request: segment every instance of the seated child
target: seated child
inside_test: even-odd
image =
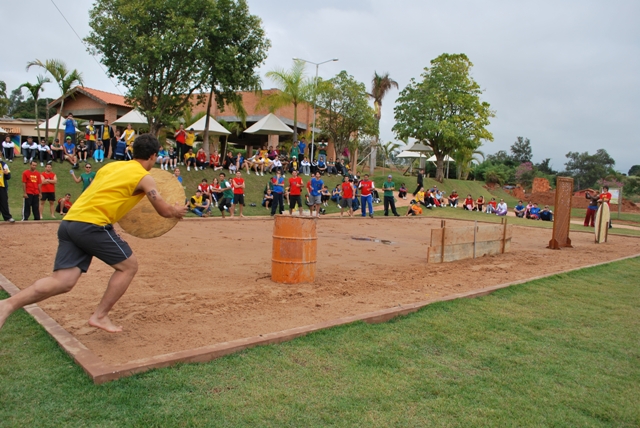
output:
[[[407,211],[406,216],[411,216],[422,215],[422,209],[419,204],[412,200],[409,206]]]
[[[398,197],[402,199],[406,199],[407,193],[407,189],[405,183],[401,183],[399,190]]]
[[[456,190],[453,190],[448,199],[448,202],[450,206],[456,208],[458,204],[459,195],[458,195]]]
[[[514,210],[516,217],[523,218],[525,215],[526,208],[525,207],[523,204],[524,203],[520,200],[516,206],[515,205]]]
[[[497,206],[495,211],[496,215],[501,216],[506,216],[508,212],[508,208],[506,202],[505,203],[504,199],[500,199],[500,201]]]
[[[537,203],[534,203],[532,208],[529,211],[529,215],[528,213],[527,218],[537,220],[541,219],[540,218],[540,208],[539,208]]]
[[[463,208],[465,210],[473,211],[475,210],[474,201],[471,195],[472,194],[468,194],[465,200],[464,199]]]
[[[548,205],[545,205],[544,209],[541,211],[539,215],[541,220],[544,221],[553,221],[553,212],[550,210]]]
[[[492,197],[490,201],[487,203],[486,212],[488,214],[492,214],[496,212],[497,204],[495,197]]]

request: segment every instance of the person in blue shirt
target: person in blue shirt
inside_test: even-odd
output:
[[[73,145],[74,143],[75,145],[77,123],[74,119],[72,113],[69,113],[66,120],[65,121],[65,140],[67,140],[69,136]]]
[[[66,136],[65,144],[64,142],[63,147],[65,160],[69,161],[73,166],[74,169],[78,169],[78,160],[76,154],[75,148],[75,144],[73,144],[71,136]]]
[[[310,196],[309,200],[311,205],[311,216],[319,216],[319,212],[322,202],[321,197],[322,191],[324,184],[320,177],[320,172],[316,172],[314,177],[310,180]]]
[[[279,214],[283,214],[284,208],[284,202],[283,198],[284,190],[284,179],[280,171],[276,171],[276,175],[271,179],[271,188],[273,195],[273,201],[271,205],[271,216],[274,216],[276,212],[277,207]]]
[[[515,215],[520,218],[523,218],[525,215],[526,207],[524,206],[522,201],[520,200],[516,206],[514,208]]]
[[[301,163],[305,156],[305,151],[307,146],[305,137],[302,137],[298,144],[299,155],[298,156],[298,161]]]
[[[533,207],[530,208],[527,218],[537,220],[541,219],[540,218],[540,208],[539,208],[537,203],[535,203],[534,202]]]

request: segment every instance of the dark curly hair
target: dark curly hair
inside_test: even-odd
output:
[[[142,134],[135,138],[133,145],[133,158],[135,159],[148,160],[154,154],[158,154],[160,147],[160,145],[156,137],[151,134],[145,133],[147,134]]]

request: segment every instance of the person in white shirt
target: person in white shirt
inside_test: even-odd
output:
[[[7,135],[2,143],[2,148],[3,156],[7,161],[12,162],[14,157],[14,145],[9,135]]]
[[[308,176],[309,176],[311,172],[310,169],[311,163],[310,165],[309,159],[305,156],[301,163],[301,167],[302,173]]]
[[[29,162],[33,159],[34,154],[32,154],[31,150],[33,142],[34,144],[32,137],[28,137],[27,141],[23,142],[21,146],[22,147],[23,163],[25,164]],[[35,148],[37,149],[37,142]]]
[[[45,163],[52,159],[52,152],[49,146],[44,139],[42,139],[39,146],[37,148],[40,161],[40,167],[44,166],[44,162]]]

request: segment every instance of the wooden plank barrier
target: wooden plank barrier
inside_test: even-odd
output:
[[[443,224],[440,229],[432,229],[430,244],[427,251],[427,263],[441,263],[479,257],[486,255],[501,254],[509,251],[512,237],[512,225],[508,225],[506,219],[502,219],[502,224],[494,224],[480,223],[473,226],[449,227]]]

